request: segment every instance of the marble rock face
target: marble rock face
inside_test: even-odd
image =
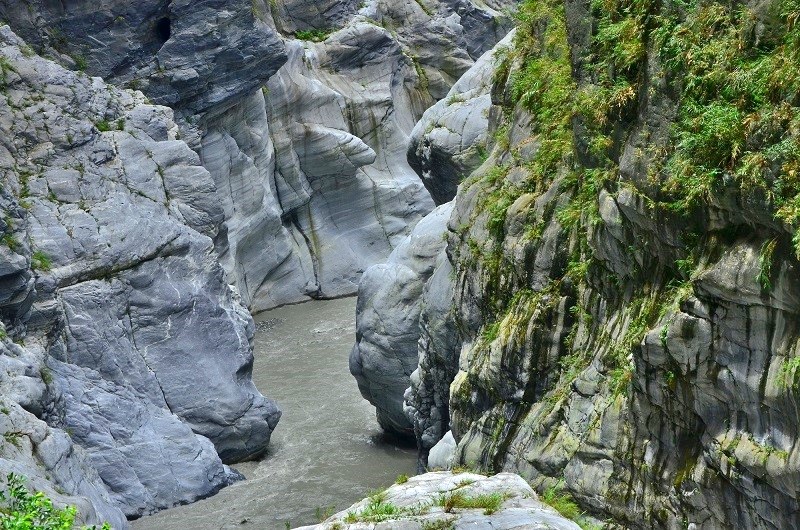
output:
[[[250,93],[233,106],[208,114],[200,123],[205,133],[199,151],[217,186],[217,196],[225,211],[225,227],[215,242],[228,275],[250,309],[259,310],[286,303],[355,293],[362,273],[373,264],[383,262],[417,222],[435,206],[406,157],[411,133],[427,108],[446,95],[455,82],[508,31],[510,24],[501,10],[514,2],[478,6],[470,2],[430,2],[426,11],[416,1],[398,2],[371,1],[362,4],[356,13],[348,2],[305,4],[298,10],[292,2],[280,2],[268,12],[269,22],[286,34],[287,62],[259,93]],[[320,31],[315,41],[291,39],[310,26]],[[324,12],[325,24],[317,20]]]
[[[67,493],[87,496],[98,518],[120,519],[118,509],[132,517],[206,496],[227,484],[235,476],[224,463],[255,457],[265,450],[280,414],[275,405],[258,392],[251,382],[253,321],[228,285],[211,240],[223,218],[222,208],[211,198],[215,183],[195,152],[179,139],[170,109],[149,104],[141,93],[121,90],[38,57],[6,27],[0,28],[0,54],[5,65],[0,120],[3,132],[0,159],[5,205],[3,266],[5,334],[20,343],[1,358],[13,364],[24,358],[25,374],[8,384],[27,390],[11,400],[34,416],[24,418],[42,434],[32,438],[23,467],[42,477],[56,464],[42,457],[38,448],[51,433],[60,453],[76,461],[65,465],[52,481]]]
[[[413,435],[413,427],[403,410],[403,396],[410,383],[410,376],[417,367],[421,304],[425,282],[435,273],[438,255],[444,250],[447,222],[452,210],[452,203],[437,208],[420,222],[402,244],[396,248],[385,264],[375,265],[366,271],[360,284],[356,315],[357,327],[356,343],[350,355],[350,370],[357,380],[361,394],[376,407],[378,421],[385,430],[406,435]]]
[[[0,4],[0,16],[31,46],[106,80],[143,90],[155,103],[178,108],[192,114],[204,112],[234,100],[258,87],[285,62],[284,44],[276,30],[259,17],[259,0],[72,0],[68,2],[51,2],[43,0],[2,0]]]
[[[502,55],[511,44],[515,31],[511,31],[495,48],[483,54],[476,62],[453,86],[444,98],[428,109],[412,131],[408,154],[409,163],[420,176],[437,205],[454,199],[459,184],[485,161],[492,146],[489,134],[489,113],[491,105],[491,91],[496,70]]]

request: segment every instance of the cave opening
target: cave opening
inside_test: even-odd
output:
[[[167,17],[162,17],[156,24],[155,30],[158,38],[162,43],[166,42],[170,38],[171,34],[171,20]]]

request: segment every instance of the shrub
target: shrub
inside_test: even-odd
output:
[[[0,491],[0,530],[72,530],[76,514],[76,508],[71,506],[61,509],[54,507],[51,499],[40,492],[31,493],[24,484],[24,479],[12,473],[7,476],[7,491]],[[107,523],[102,526],[102,530],[111,530]],[[83,530],[90,530],[86,526]],[[97,530],[93,525],[92,530]]]
[[[328,36],[336,30],[333,28],[327,28],[323,29],[298,30],[295,34],[295,38],[306,41],[319,42],[326,40]]]
[[[475,496],[468,496],[460,490],[446,494],[441,495],[436,503],[443,508],[446,513],[451,513],[455,508],[470,509],[483,509],[485,515],[491,515],[497,511],[508,497],[508,494],[499,493],[483,494]]]
[[[41,251],[35,251],[32,255],[31,265],[34,270],[49,271],[52,267],[52,260],[48,255]]]

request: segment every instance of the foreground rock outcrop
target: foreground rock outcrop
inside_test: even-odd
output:
[[[302,527],[296,530],[361,529],[365,530],[398,529],[417,530],[429,528],[448,528],[452,529],[487,528],[506,530],[525,528],[548,530],[580,530],[579,525],[566,519],[548,506],[538,501],[536,494],[520,476],[504,473],[489,477],[472,473],[435,472],[409,478],[407,482],[395,485],[382,492],[362,501],[316,525]]]
[[[442,257],[452,272],[436,287],[449,302],[419,321],[419,370],[411,377],[405,408],[415,425],[424,465],[430,448],[451,429],[456,464],[520,473],[541,491],[561,482],[583,509],[633,528],[798,528],[798,457],[796,317],[798,309],[796,186],[798,74],[788,66],[797,61],[798,6],[781,2],[745,2],[734,9],[720,1],[688,6],[674,2],[642,5],[614,2],[597,11],[580,2],[525,1],[515,44],[496,71],[488,122],[496,143],[485,164],[459,187]],[[438,334],[446,350],[430,349],[431,325],[456,330],[453,342]]]

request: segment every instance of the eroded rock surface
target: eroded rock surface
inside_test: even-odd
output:
[[[452,203],[438,207],[421,221],[403,243],[394,250],[386,264],[376,265],[367,270],[361,280],[356,315],[356,343],[350,355],[350,370],[357,380],[361,394],[376,407],[378,421],[383,428],[394,433],[409,435],[413,434],[412,426],[403,411],[403,394],[409,383],[409,377],[418,364],[417,349],[421,300],[425,283],[436,270],[436,258],[446,246],[443,237],[452,208]]]
[[[515,32],[511,31],[495,48],[486,52],[453,86],[444,98],[428,109],[412,131],[408,154],[408,161],[422,179],[437,205],[454,199],[459,184],[485,161],[491,148],[492,140],[489,135],[489,112],[491,105],[491,91],[497,67],[512,41]]]
[[[261,0],[172,0],[102,1],[82,0],[55,3],[41,0],[5,0],[0,3],[0,16],[31,46],[104,79],[143,90],[156,103],[178,108],[192,114],[203,112],[239,98],[257,88],[285,62],[284,44],[277,31],[260,17]]]
[[[784,150],[756,173],[757,187],[743,185],[740,160],[734,155],[707,194],[691,203],[686,197],[698,188],[683,182],[671,156],[699,137],[682,119],[693,97],[709,97],[718,106],[720,94],[698,96],[696,85],[681,85],[686,69],[706,42],[715,46],[754,20],[755,38],[796,35],[792,20],[779,2],[749,2],[738,15],[720,3],[683,11],[672,2],[646,8],[648,17],[671,12],[674,33],[694,40],[707,14],[717,13],[719,26],[679,50],[666,51],[649,40],[642,45],[631,99],[617,108],[609,99],[581,100],[581,96],[601,88],[603,63],[592,28],[606,24],[608,13],[590,12],[579,2],[533,6],[492,89],[488,133],[503,135],[486,162],[459,189],[448,228],[448,245],[440,258],[448,263],[450,282],[439,283],[446,303],[419,322],[419,367],[406,394],[406,411],[414,423],[424,465],[428,449],[450,430],[455,444],[455,464],[518,472],[540,490],[560,484],[584,509],[634,528],[798,528],[798,425],[796,421],[798,276],[796,229],[777,206],[797,199],[772,185],[791,175],[793,155]],[[751,113],[766,120],[753,130],[742,125],[748,157],[779,150],[773,142],[795,145],[798,137],[790,126],[765,119],[776,108],[797,108],[794,95],[776,87],[776,100]],[[456,331],[451,343],[430,356],[430,322]],[[755,41],[745,39],[736,53],[748,54]],[[669,52],[688,62],[663,64]],[[762,53],[779,56],[785,49],[778,46]],[[551,48],[541,56],[545,35]],[[595,148],[607,139],[608,152]],[[425,289],[435,288],[434,273]],[[555,102],[546,100],[563,88]],[[593,181],[601,169],[610,173]]]
[[[248,306],[257,310],[285,303],[354,293],[363,272],[370,266],[383,261],[408,234],[409,229],[435,206],[405,157],[410,133],[426,109],[443,96],[464,72],[510,29],[502,10],[513,1],[478,7],[468,2],[431,2],[424,8],[414,0],[403,3],[374,1],[363,4],[356,14],[348,2],[332,2],[300,8],[289,2],[281,2],[269,12],[275,25],[290,36],[313,27],[319,30],[314,41],[287,40],[288,63],[265,84],[266,120],[260,109],[261,94],[252,95],[237,107],[209,119],[201,153],[218,186],[220,202],[231,206],[226,212],[227,236],[217,240],[230,281],[237,286]]]

